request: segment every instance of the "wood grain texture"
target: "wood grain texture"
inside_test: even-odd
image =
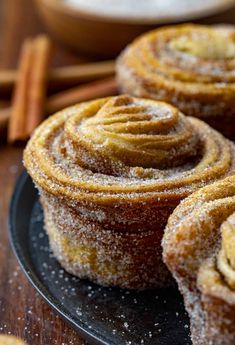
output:
[[[51,309],[33,289],[22,272],[12,252],[8,239],[7,228],[8,210],[12,192],[17,178],[23,169],[22,164],[22,147],[17,148],[3,145],[0,148],[0,188],[1,192],[0,197],[0,333],[6,333],[17,335],[26,340],[29,345],[81,345],[86,343],[57,315]],[[17,63],[17,59],[22,42],[25,37],[29,35],[34,35],[44,31],[38,19],[32,4],[32,0],[0,0],[0,39],[2,43],[0,49],[0,68],[15,68]],[[54,65],[76,64],[82,60],[65,50],[54,42],[57,51]]]
[[[31,286],[20,269],[13,254],[8,240],[7,229],[8,208],[11,196],[16,179],[22,170],[22,147],[0,146],[0,254],[0,333],[8,333],[18,335],[27,341],[29,345],[80,345],[85,344],[72,329],[59,318],[47,305]],[[32,0],[0,0],[0,68],[15,68],[19,51],[23,40],[27,36],[37,34],[44,31],[33,7]],[[67,64],[75,64],[84,60],[69,52],[55,42],[56,53],[54,66],[59,66]]]

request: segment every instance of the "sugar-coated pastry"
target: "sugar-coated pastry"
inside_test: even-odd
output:
[[[198,119],[185,116],[174,107],[165,103],[121,95],[121,96],[99,99],[76,105],[60,112],[46,120],[35,132],[28,144],[24,154],[24,164],[39,190],[45,215],[45,223],[52,248],[56,256],[66,270],[82,278],[88,278],[103,285],[114,285],[131,288],[151,288],[168,284],[171,276],[162,261],[161,239],[168,217],[181,200],[204,185],[232,174],[235,170],[235,146],[220,134]]]
[[[165,232],[163,240],[163,254],[165,262],[178,283],[179,288],[183,295],[186,307],[190,317],[192,340],[194,345],[235,345],[235,339],[235,176],[234,176],[205,187],[189,196],[178,206],[170,217]]]
[[[125,49],[118,59],[117,64],[117,80],[121,91],[136,96],[162,100],[173,104],[187,115],[198,117],[228,137],[235,139],[235,26],[207,26],[188,24],[160,28],[145,34],[138,38]]]

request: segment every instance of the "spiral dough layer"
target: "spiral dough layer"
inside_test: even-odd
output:
[[[168,217],[177,204],[185,197],[204,185],[232,174],[235,166],[234,159],[235,150],[233,144],[200,120],[184,116],[180,111],[166,103],[134,98],[130,96],[123,95],[86,102],[64,110],[46,120],[35,132],[24,153],[25,166],[39,189],[45,212],[46,225],[54,251],[59,260],[67,270],[81,277],[87,277],[102,284],[143,288],[165,285],[169,278],[169,274],[161,259],[161,244],[162,233]]]
[[[203,188],[187,198],[178,206],[170,217],[163,239],[163,252],[164,260],[176,279],[185,300],[185,304],[191,320],[191,329],[193,344],[198,345],[233,345],[235,341],[235,177],[233,176]]]
[[[166,101],[179,107],[185,114],[201,118],[215,128],[227,136],[234,138],[235,132],[233,128],[235,123],[235,100],[234,96],[235,88],[235,29],[231,26],[206,26],[187,24],[161,28],[148,33],[138,38],[126,48],[119,58],[117,64],[117,80],[122,92],[127,92],[132,95]]]

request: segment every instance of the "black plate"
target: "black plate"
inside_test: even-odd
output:
[[[104,288],[84,280],[80,280],[66,273],[57,262],[50,251],[47,236],[43,228],[43,212],[38,199],[38,194],[28,174],[24,173],[19,179],[11,202],[9,223],[11,241],[14,251],[21,266],[30,281],[43,298],[88,341],[93,344],[122,345],[190,345],[188,319],[185,312],[181,296],[176,289],[154,290],[142,292],[138,292],[113,288]]]

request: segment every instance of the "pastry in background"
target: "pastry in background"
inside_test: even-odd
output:
[[[175,278],[184,297],[185,305],[190,317],[192,340],[194,345],[235,345],[235,339],[235,176],[217,182],[198,191],[187,198],[179,205],[170,217],[165,232],[163,240],[163,254],[165,262]]]
[[[45,216],[45,224],[55,256],[67,271],[81,278],[87,278],[100,284],[142,289],[168,285],[172,278],[162,259],[161,239],[168,217],[181,200],[202,186],[235,173],[235,146],[220,134],[198,119],[185,116],[174,107],[166,103],[120,95],[116,97],[103,98],[75,105],[60,112],[46,120],[35,132],[27,145],[24,155],[24,164],[39,190]]]
[[[185,24],[180,25],[164,27],[145,34],[138,38],[126,48],[117,60],[117,80],[121,91],[136,96],[162,100],[173,104],[187,115],[198,117],[206,122],[226,136],[235,139],[235,31],[232,26],[206,26]]]

